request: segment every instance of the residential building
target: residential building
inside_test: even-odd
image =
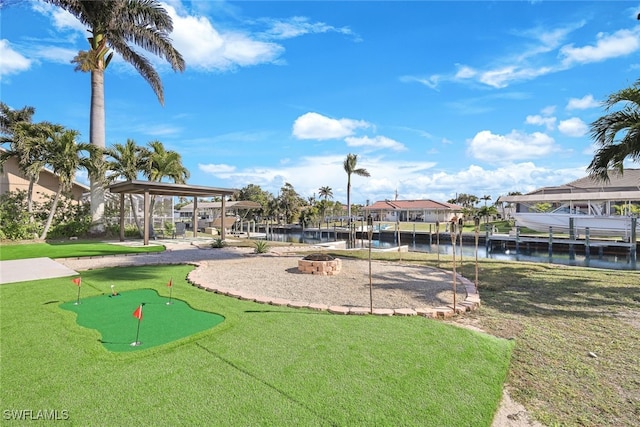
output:
[[[362,208],[366,213],[366,216],[371,215],[374,221],[405,222],[448,222],[454,217],[458,217],[462,215],[462,207],[454,204],[427,199],[423,200],[392,200],[377,201],[373,204]]]

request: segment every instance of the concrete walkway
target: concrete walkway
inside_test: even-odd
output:
[[[76,271],[49,258],[32,258],[27,259],[4,261],[0,261],[0,285],[4,284],[63,277],[78,275]]]

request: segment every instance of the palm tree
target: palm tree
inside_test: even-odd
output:
[[[319,188],[319,196],[324,198],[326,200],[325,201],[329,198],[333,198],[332,188],[328,186],[324,186]]]
[[[357,154],[353,154],[349,153],[344,161],[343,165],[344,169],[347,174],[348,178],[347,189],[347,209],[349,221],[351,221],[351,202],[350,198],[351,188],[351,175],[354,174],[359,176],[368,177],[371,175],[366,169],[362,168],[357,168]]]
[[[622,174],[623,170],[623,162],[628,157],[636,161],[640,159],[640,79],[633,86],[621,90],[610,95],[604,104],[607,114],[593,122],[590,126],[591,136],[600,147],[596,152],[593,159],[587,169],[590,177],[605,182],[609,180],[609,172],[611,168]],[[612,108],[622,102],[621,110],[609,112]],[[620,132],[625,133],[621,137],[617,137]]]
[[[33,204],[33,189],[39,178],[42,169],[46,164],[48,153],[46,146],[48,142],[56,132],[61,132],[63,127],[46,122],[36,123],[36,124],[25,121],[21,121],[11,126],[11,131],[10,148],[0,154],[0,166],[10,158],[15,158],[18,164],[19,169],[29,181],[27,193],[27,211],[30,223],[33,222],[32,208]]]
[[[171,150],[166,150],[162,142],[156,140],[148,143],[149,148],[147,151],[147,156],[145,160],[145,167],[144,174],[149,181],[161,182],[165,177],[177,184],[184,184],[190,175],[189,171],[184,167],[180,154]],[[150,231],[153,232],[153,210],[155,202],[155,195],[151,199],[149,216]],[[196,223],[193,227],[197,227]]]
[[[24,107],[19,110],[11,109],[5,102],[0,102],[0,144],[8,144],[9,148],[0,153],[0,172],[2,172],[4,163],[11,158],[15,158],[21,170],[29,180],[29,185],[27,195],[27,202],[28,212],[31,220],[33,186],[37,182],[41,167],[45,165],[34,158],[29,158],[28,152],[34,155],[33,148],[40,139],[34,137],[36,133],[36,129],[43,130],[41,127],[35,128],[31,127],[32,117],[35,112],[34,107]],[[31,173],[37,169],[36,173]]]
[[[133,139],[128,139],[125,144],[115,143],[105,151],[107,158],[107,170],[113,173],[106,177],[107,182],[111,183],[120,178],[127,180],[136,180],[139,174],[144,172],[149,156],[149,152],[143,147],[138,146]],[[134,199],[133,194],[129,194],[130,208],[132,210],[134,221],[139,232],[142,238],[143,232],[137,214],[137,204],[134,204]]]
[[[126,62],[130,63],[151,86],[161,104],[164,104],[163,86],[159,75],[149,60],[135,48],[140,48],[165,59],[172,67],[174,71],[184,71],[185,63],[181,55],[172,45],[169,36],[173,29],[173,24],[169,15],[157,0],[44,0],[69,12],[87,27],[90,34],[88,40],[90,47],[88,51],[80,51],[73,61],[76,65],[76,71],[91,72],[90,142],[103,150],[106,139],[104,85],[104,73],[112,58],[114,52],[118,53]],[[104,176],[102,172],[90,175],[91,199],[92,231],[99,233],[104,230]]]
[[[75,140],[79,133],[74,130],[66,130],[61,126],[55,125],[55,130],[46,144],[47,160],[47,164],[58,177],[59,184],[46,222],[40,240],[46,239],[47,234],[53,220],[61,194],[72,187],[76,172],[81,168],[85,168],[91,173],[93,169],[90,156],[84,157],[81,152],[91,153],[96,147],[88,143],[76,143]]]
[[[32,122],[32,117],[35,113],[35,108],[26,106],[19,110],[11,109],[8,105],[3,102],[0,102],[0,133],[2,133],[2,143],[11,142],[11,136],[13,127],[18,123],[23,122]]]

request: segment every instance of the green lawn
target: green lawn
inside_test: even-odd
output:
[[[453,321],[472,324],[495,336],[513,339],[515,343],[506,386],[514,400],[522,404],[539,421],[549,426],[636,426],[640,415],[640,272],[574,267],[550,264],[479,259],[479,287],[482,303],[481,309]],[[401,255],[403,260],[451,270],[451,258],[433,255],[409,252]],[[463,268],[458,262],[457,269],[472,281],[475,277],[475,263],[470,259],[465,259]],[[346,252],[335,251],[334,255],[366,257],[366,252]],[[377,254],[379,259],[397,260],[399,255],[394,252]]]
[[[77,288],[68,278],[0,285],[1,379],[0,398],[2,410],[67,410],[70,425],[388,425],[489,426],[499,403],[513,344],[509,341],[420,317],[342,316],[307,310],[256,304],[210,293],[188,285],[184,279],[191,266],[147,266],[83,271],[82,298],[108,294],[112,283],[120,293],[143,288],[154,289],[162,296],[168,296],[167,278],[173,277],[173,298],[182,300],[195,309],[221,314],[226,320],[215,327],[164,345],[127,353],[110,352],[103,345],[98,331],[77,325],[75,313],[60,308],[61,303],[75,300]]]
[[[0,245],[0,261],[23,259],[44,257],[55,258],[63,258],[127,254],[157,252],[164,251],[164,247],[160,245],[145,246],[128,246],[92,241],[67,241],[63,242],[53,242],[21,244],[4,244]]]

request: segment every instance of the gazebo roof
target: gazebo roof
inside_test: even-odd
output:
[[[111,193],[140,194],[147,193],[153,195],[180,196],[193,196],[197,197],[214,196],[222,195],[223,196],[232,195],[238,190],[228,188],[210,187],[198,186],[186,184],[180,184],[134,180],[121,182],[107,186]]]

